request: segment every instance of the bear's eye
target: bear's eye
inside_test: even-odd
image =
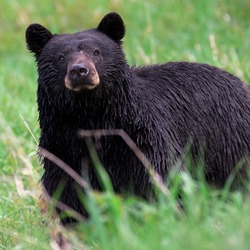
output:
[[[62,62],[66,59],[65,58],[63,55],[60,55],[58,58],[59,61]]]
[[[100,51],[97,49],[96,48],[93,52],[94,57],[95,56],[99,56],[100,55]]]

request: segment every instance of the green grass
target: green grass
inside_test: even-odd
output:
[[[249,43],[250,31],[249,27],[250,19],[249,12],[250,2],[246,0],[237,1],[217,0],[163,0],[151,1],[133,0],[123,1],[119,0],[103,1],[99,0],[85,1],[55,1],[1,0],[0,29],[0,152],[0,249],[50,249],[54,244],[56,232],[62,230],[63,235],[69,240],[74,249],[154,249],[250,249],[250,199],[239,193],[220,195],[221,191],[212,190],[202,182],[193,180],[186,174],[178,176],[184,184],[184,202],[185,214],[179,216],[175,209],[175,198],[161,196],[160,202],[149,204],[134,198],[124,198],[116,196],[111,192],[100,194],[90,192],[87,201],[92,216],[87,222],[80,225],[77,229],[65,231],[58,228],[57,223],[52,221],[49,216],[42,215],[37,204],[38,182],[43,172],[36,156],[36,141],[39,137],[38,117],[36,103],[36,68],[33,57],[26,50],[24,34],[26,28],[30,23],[37,22],[43,24],[55,33],[72,32],[96,26],[103,15],[110,11],[118,11],[123,17],[128,31],[124,40],[124,49],[129,63],[139,65],[159,62],[184,60],[204,62],[221,67],[237,75],[247,82],[250,82],[250,48]],[[177,186],[173,185],[172,192],[176,193]]]

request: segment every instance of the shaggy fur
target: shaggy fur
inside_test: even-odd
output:
[[[121,40],[125,33],[125,28],[121,17],[115,13],[110,13],[104,17],[96,29],[91,29],[73,34],[53,35],[45,28],[38,24],[33,24],[28,27],[26,33],[26,39],[29,50],[34,53],[38,67],[38,86],[37,97],[41,135],[39,145],[57,156],[73,168],[78,174],[87,173],[83,178],[88,179],[94,188],[100,188],[89,158],[89,153],[84,141],[78,137],[78,129],[121,129],[125,130],[151,162],[155,169],[165,181],[167,175],[178,159],[182,159],[185,147],[191,142],[191,151],[194,159],[199,159],[200,152],[204,152],[205,168],[205,176],[208,181],[219,187],[223,186],[237,163],[243,159],[243,166],[237,174],[236,180],[241,180],[246,176],[247,164],[246,160],[250,151],[250,100],[249,91],[246,84],[236,77],[220,69],[204,64],[181,62],[171,62],[160,65],[152,65],[138,68],[129,66],[125,59],[121,45]],[[147,199],[151,189],[148,175],[142,165],[122,139],[116,136],[100,138],[99,156],[110,177],[116,192],[128,191]],[[77,197],[74,181],[48,159],[43,160],[44,172],[42,183],[50,195],[54,193],[60,183],[64,183],[64,189],[59,200],[86,216],[86,211]],[[100,78],[100,84],[92,90],[75,91],[65,87],[65,78],[69,62],[79,56],[83,62],[92,62]],[[89,161],[88,171],[84,167],[83,161]],[[72,220],[69,217],[63,220],[64,224]]]

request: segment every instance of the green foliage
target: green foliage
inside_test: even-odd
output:
[[[48,249],[54,245],[54,233],[57,229],[57,224],[51,220],[49,215],[42,215],[37,204],[37,188],[42,171],[36,156],[36,141],[39,137],[39,131],[36,101],[36,67],[33,59],[26,49],[24,35],[26,27],[31,23],[38,22],[49,28],[53,33],[72,32],[97,26],[103,15],[110,11],[118,11],[125,20],[127,33],[123,43],[128,62],[132,65],[148,64],[158,62],[186,60],[204,62],[224,68],[246,81],[250,82],[249,40],[250,34],[249,25],[250,19],[249,14],[250,2],[246,0],[237,1],[215,0],[158,0],[154,1],[130,0],[126,1],[116,0],[94,0],[90,1],[70,0],[55,1],[1,0],[0,29],[0,132],[0,249]],[[232,193],[212,190],[201,180],[194,181],[187,173],[177,175],[172,181],[171,190],[173,197],[167,197],[160,194],[159,201],[150,204],[132,197],[128,198],[117,196],[113,193],[105,173],[100,172],[103,184],[108,190],[103,195],[90,190],[84,200],[91,214],[90,219],[76,228],[62,233],[76,249],[161,249],[250,249],[250,200],[238,192]],[[182,188],[184,214],[179,214],[176,208],[177,192]]]

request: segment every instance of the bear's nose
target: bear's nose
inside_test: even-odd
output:
[[[69,74],[71,79],[74,80],[81,80],[87,76],[89,72],[89,69],[82,63],[78,63],[80,64],[74,64],[71,66]]]

